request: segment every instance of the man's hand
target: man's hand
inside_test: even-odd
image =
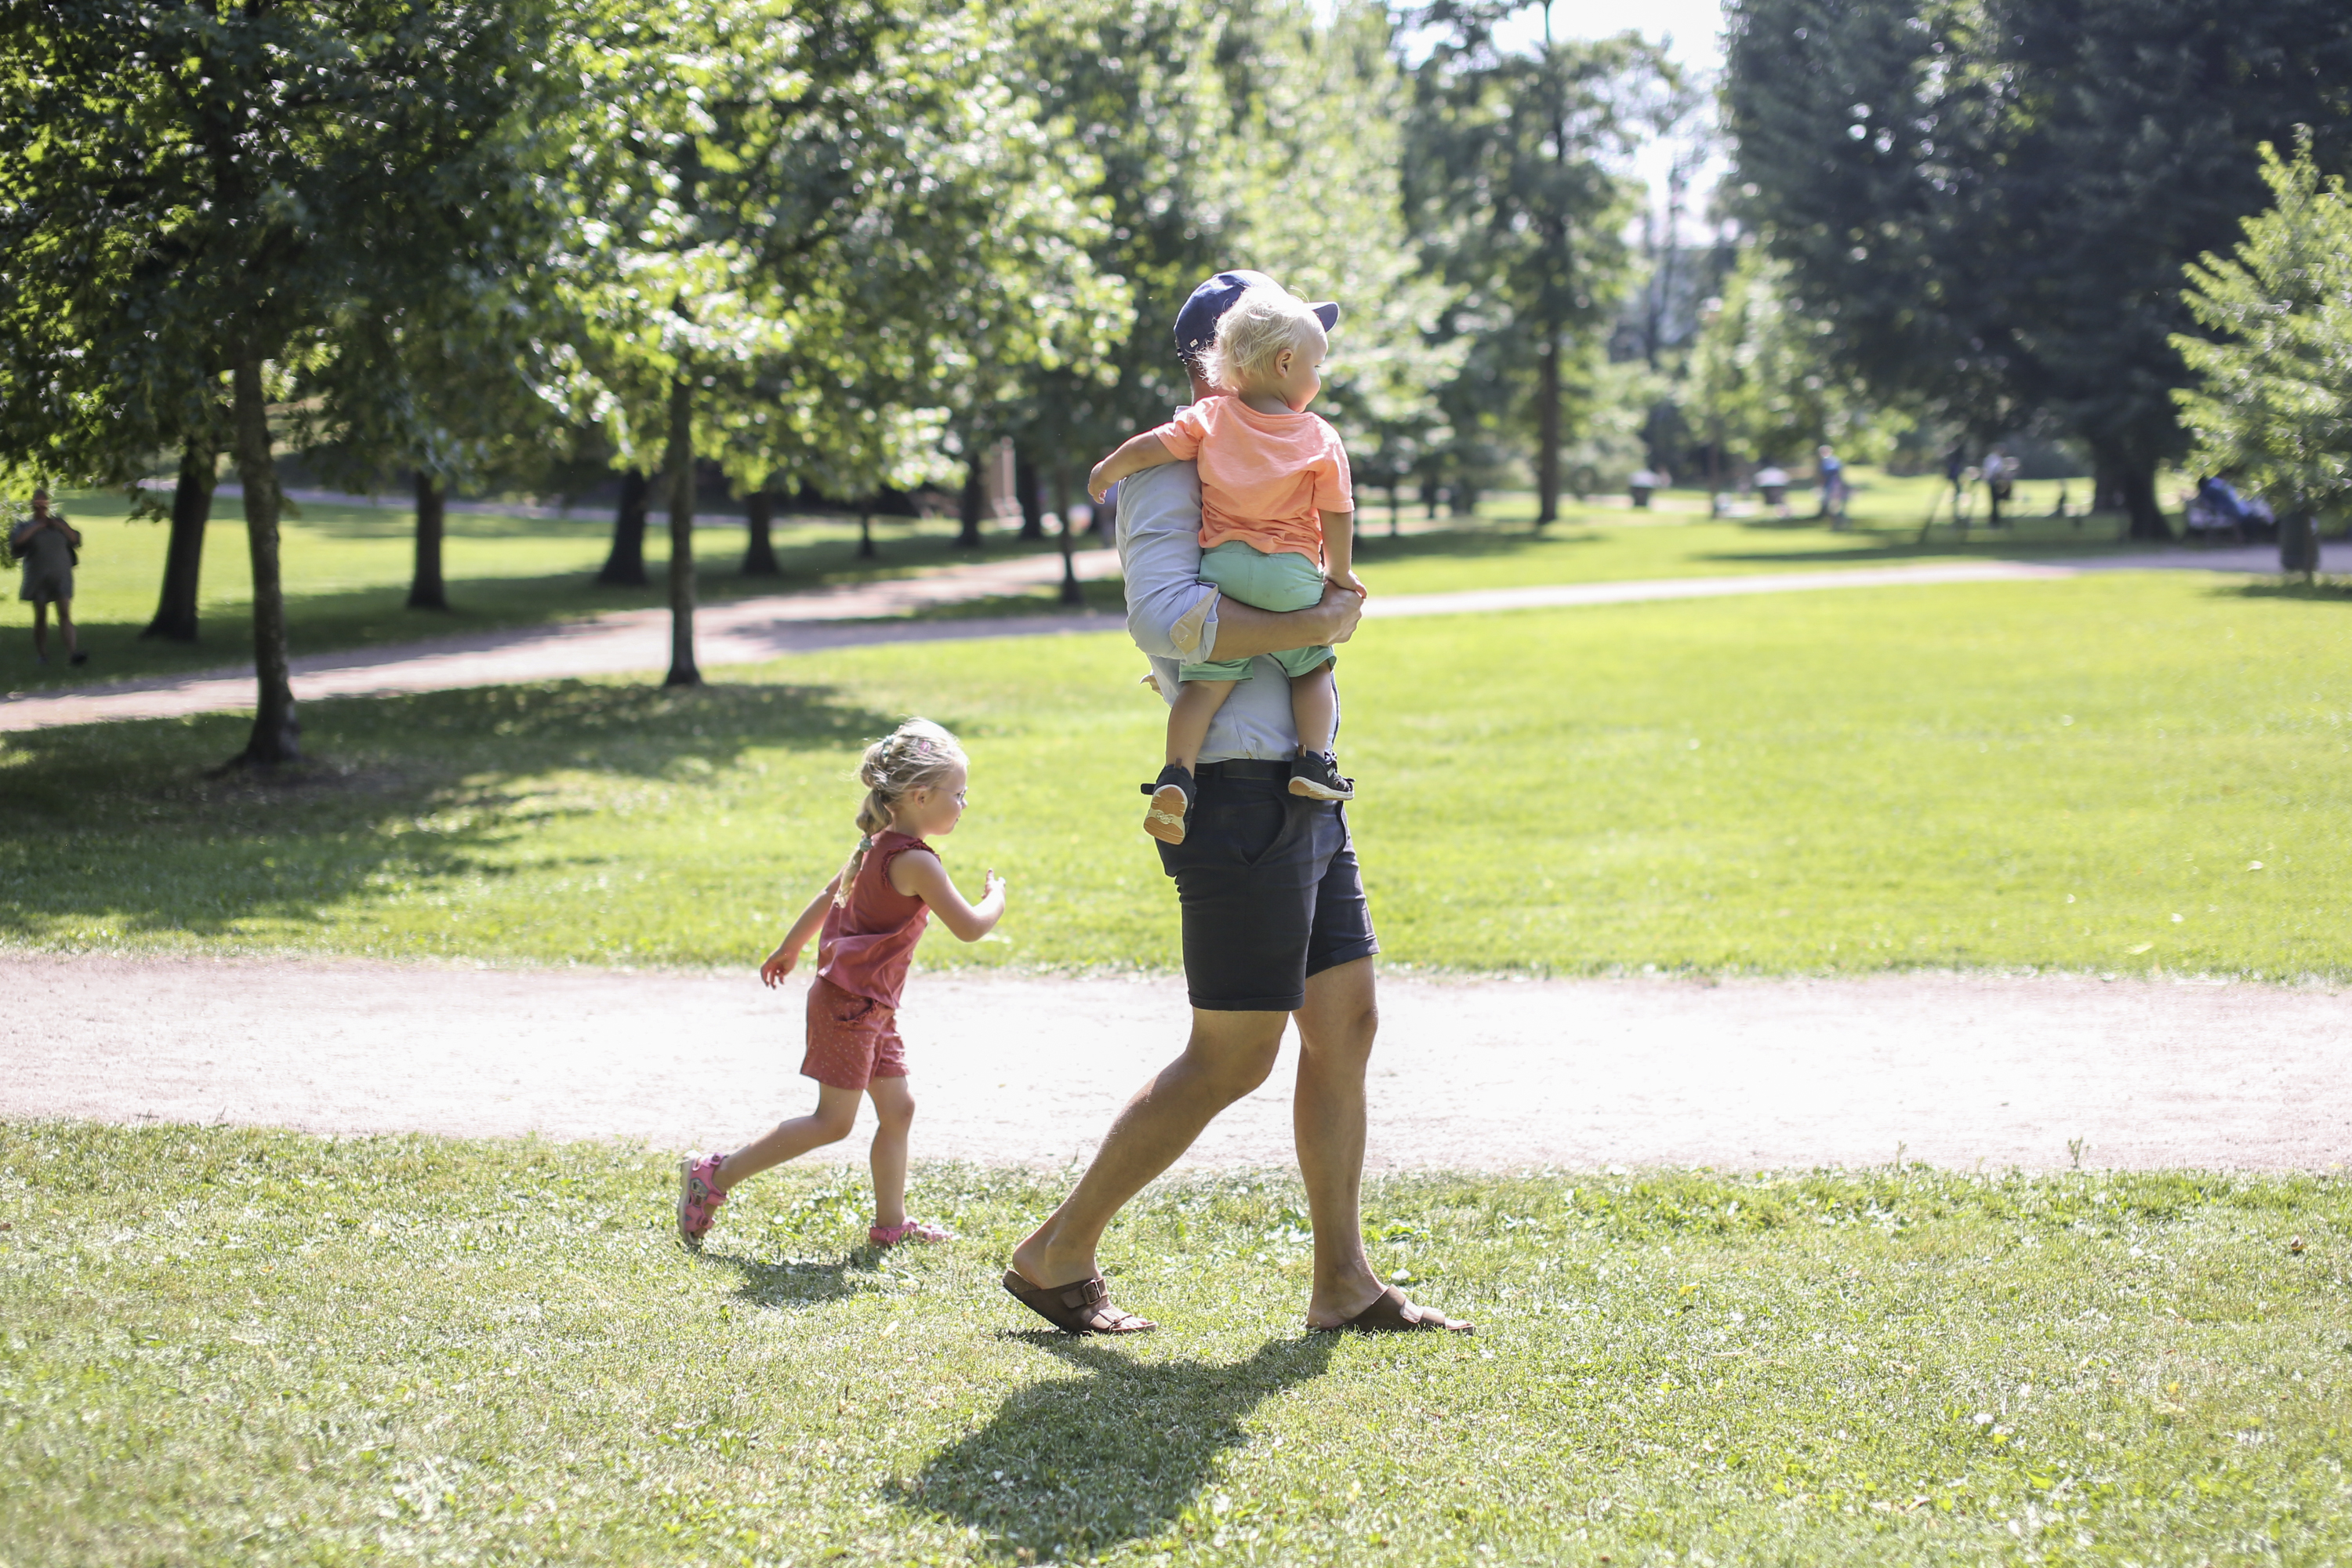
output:
[[[1362,616],[1366,595],[1360,585],[1351,587],[1335,579],[1327,582],[1322,600],[1313,612],[1329,617],[1328,628],[1318,640],[1327,644],[1338,644],[1349,641]]]

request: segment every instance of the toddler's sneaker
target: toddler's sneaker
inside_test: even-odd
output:
[[[1150,836],[1171,845],[1180,845],[1185,840],[1187,818],[1196,788],[1193,773],[1179,764],[1168,763],[1154,783],[1141,786],[1142,792],[1152,798],[1143,827]]]
[[[690,1155],[680,1163],[680,1195],[677,1206],[677,1225],[681,1241],[688,1249],[698,1251],[719,1209],[725,1202],[728,1194],[715,1186],[715,1174],[724,1156],[714,1152],[698,1160]]]
[[[953,1239],[952,1233],[937,1225],[910,1219],[898,1226],[886,1227],[878,1225],[869,1226],[869,1241],[876,1247],[886,1248],[908,1241],[934,1243]]]
[[[1339,774],[1335,754],[1329,752],[1300,755],[1292,763],[1288,788],[1291,794],[1322,801],[1344,802],[1355,798],[1354,780]]]

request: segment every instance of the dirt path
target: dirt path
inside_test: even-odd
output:
[[[702,607],[697,614],[697,659],[705,668],[766,662],[789,654],[865,644],[1116,631],[1118,616],[1088,613],[934,621],[879,620],[1050,585],[1062,578],[1057,553],[963,565],[912,578],[743,599]],[[668,659],[668,612],[656,609],[618,613],[579,621],[294,659],[291,673],[298,700],[435,690],[660,669]],[[2262,550],[2168,552],[2051,563],[1984,561],[1621,582],[1550,584],[1376,597],[1367,606],[1372,618],[1472,614],[1719,596],[2068,577],[2086,570],[2182,566],[2218,571],[2260,571]],[[0,699],[0,732],[110,721],[169,718],[250,708],[254,690],[248,668]],[[1117,576],[1116,552],[1097,548],[1076,556],[1075,569],[1087,581]]]
[[[1757,1168],[1922,1160],[1950,1168],[2065,1167],[2076,1139],[2085,1165],[2334,1170],[2352,1160],[2352,1075],[2344,1072],[2345,993],[2242,985],[1925,976],[1827,982],[1383,982],[1383,1040],[1373,1063],[1371,1164],[1381,1169],[1686,1164]],[[311,1131],[624,1138],[678,1148],[736,1142],[812,1100],[798,1069],[801,989],[769,994],[746,974],[478,969],[377,963],[0,958],[0,983],[20,1004],[0,1016],[0,1116],[283,1125]],[[917,976],[902,1022],[917,1076],[919,1155],[1053,1167],[1085,1157],[1124,1098],[1180,1047],[1187,1011],[1179,982]],[[1188,1162],[1209,1166],[1281,1165],[1291,1157],[1286,1090],[1296,1040],[1267,1086],[1214,1122]]]

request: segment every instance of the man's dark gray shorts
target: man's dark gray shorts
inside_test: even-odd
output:
[[[1289,1012],[1303,1005],[1307,977],[1379,952],[1343,806],[1289,795],[1286,763],[1203,763],[1184,844],[1159,846],[1165,870],[1176,882],[1181,906],[1184,963],[1192,1006],[1204,1010]]]

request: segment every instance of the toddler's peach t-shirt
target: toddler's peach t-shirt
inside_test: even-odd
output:
[[[1152,432],[1177,459],[1196,458],[1202,492],[1202,548],[1237,540],[1268,554],[1298,553],[1319,563],[1324,555],[1320,512],[1353,510],[1352,483],[1344,446],[1333,426],[1309,413],[1264,414],[1222,393],[1192,405]]]

